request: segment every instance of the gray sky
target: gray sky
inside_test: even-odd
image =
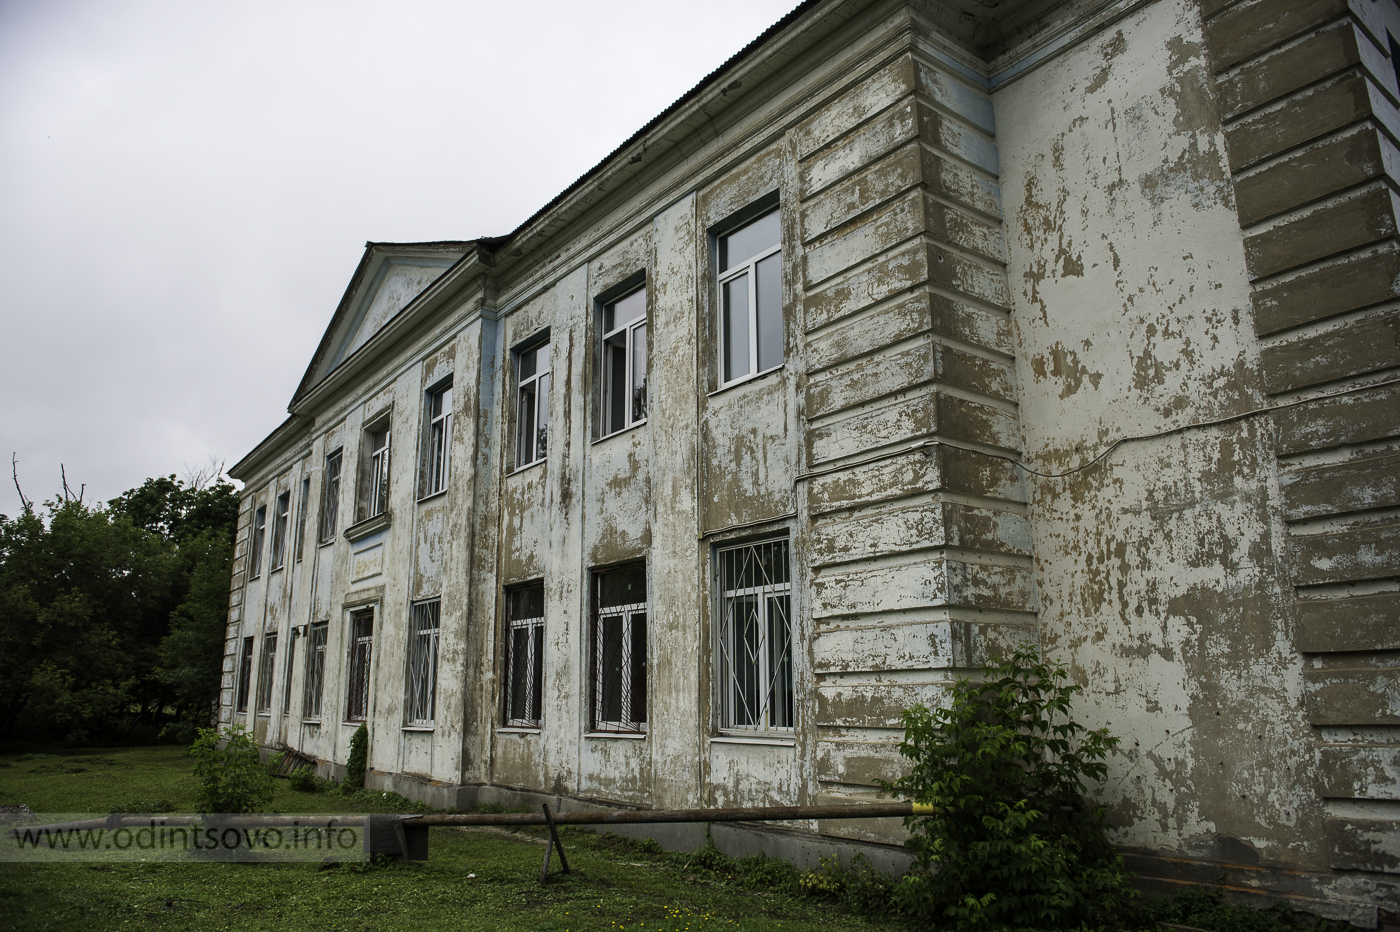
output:
[[[61,462],[74,489],[86,482],[89,500],[104,501],[156,474],[183,474],[215,457],[233,464],[276,425],[368,241],[418,241],[500,235],[511,230],[709,72],[791,9],[798,0],[711,0],[702,6],[648,2],[333,2],[0,0],[0,401],[0,453],[17,453],[25,495],[41,501],[58,493]],[[8,475],[0,488],[0,514],[17,514],[18,498]]]

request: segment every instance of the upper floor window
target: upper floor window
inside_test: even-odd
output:
[[[792,654],[791,587],[788,539],[776,539],[717,550],[718,601],[717,638],[720,727],[724,729],[760,731],[793,729],[795,721]]]
[[[338,449],[326,456],[321,502],[320,539],[323,543],[334,539],[337,531],[337,515],[339,506],[343,451]]]
[[[645,421],[647,409],[647,335],[646,290],[644,286],[604,306],[602,318],[602,435],[611,434]]]
[[[305,538],[311,481],[308,476],[302,480],[295,535],[295,559],[298,563],[302,560]]]
[[[240,713],[246,713],[248,707],[249,693],[251,682],[254,645],[254,638],[250,636],[243,639],[239,662],[236,695],[236,711]]]
[[[779,210],[774,210],[716,238],[720,311],[719,330],[719,382],[722,387],[780,366],[784,360],[784,349]]]
[[[450,381],[428,392],[425,399],[423,449],[421,467],[419,497],[426,497],[445,490],[448,484],[452,410],[452,386]]]
[[[265,634],[263,638],[263,650],[259,661],[257,687],[256,712],[263,714],[270,714],[273,695],[273,676],[274,672],[277,642],[277,634]]]
[[[254,515],[250,538],[249,577],[254,579],[260,575],[262,566],[262,554],[266,530],[266,506],[259,506]]]
[[[356,521],[362,521],[382,515],[387,511],[389,497],[390,433],[389,421],[385,419],[364,431],[361,450],[361,467],[356,514]]]
[[[547,435],[549,416],[549,346],[547,342],[515,352],[517,395],[517,422],[516,469],[544,460],[547,450]]]
[[[289,490],[280,494],[276,500],[274,518],[271,552],[271,569],[275,570],[283,567],[285,560],[286,540],[290,517],[290,510],[291,492]]]

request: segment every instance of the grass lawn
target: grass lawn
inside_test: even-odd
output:
[[[430,861],[376,866],[346,865],[327,869],[315,864],[0,864],[0,930],[147,929],[354,932],[358,930],[615,930],[867,930],[900,928],[847,914],[817,898],[789,896],[740,885],[720,873],[687,866],[682,859],[649,854],[631,842],[565,827],[560,830],[573,872],[539,885],[543,830],[433,828]],[[34,812],[194,811],[194,786],[184,748],[160,746],[0,755],[0,804],[26,803]],[[336,795],[299,793],[280,780],[272,810],[294,813],[396,811],[404,805],[395,797],[345,799]]]

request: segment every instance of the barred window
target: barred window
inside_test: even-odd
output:
[[[424,443],[420,479],[419,497],[426,497],[446,490],[449,471],[452,407],[452,387],[451,382],[427,393],[425,408]]]
[[[410,615],[406,702],[407,724],[411,726],[433,726],[435,713],[436,674],[440,627],[440,599],[414,603]]]
[[[717,628],[720,728],[742,730],[767,730],[790,729],[794,726],[794,709],[791,630],[791,588],[788,541],[784,538],[717,550],[719,591]]]
[[[241,713],[245,713],[248,708],[249,694],[251,682],[254,641],[254,637],[244,637],[239,660],[236,699],[236,710]]]
[[[283,567],[285,563],[286,540],[290,516],[291,491],[286,491],[279,495],[276,500],[272,539],[272,546],[271,569],[275,570]]]
[[[339,506],[343,451],[339,449],[326,456],[321,502],[320,539],[324,543],[333,540],[337,531],[337,514]]]
[[[645,564],[639,564],[594,574],[592,625],[592,701],[591,730],[598,732],[638,733],[647,731],[647,605]]]
[[[534,728],[540,726],[542,699],[544,624],[543,582],[511,590],[506,593],[507,613],[505,672],[505,698],[504,721],[506,726]]]
[[[364,721],[367,717],[371,688],[371,673],[374,615],[373,608],[353,613],[350,620],[350,634],[348,650],[348,688],[346,722]]]
[[[275,665],[277,634],[266,634],[263,638],[262,652],[259,660],[256,711],[260,713],[270,713],[273,694],[273,680]]]
[[[306,530],[307,514],[309,506],[310,478],[303,478],[295,533],[296,537],[295,546],[295,559],[298,563],[302,560]]]
[[[303,718],[311,720],[320,720],[322,713],[324,676],[328,629],[328,623],[322,622],[310,625],[308,643],[306,650],[306,672],[303,690]]]
[[[281,713],[284,717],[289,715],[292,702],[292,684],[294,665],[295,649],[298,641],[296,629],[292,628],[292,633],[288,641],[284,664],[283,700]]]
[[[255,578],[260,575],[262,566],[262,552],[265,539],[266,527],[266,506],[259,506],[255,512],[250,537],[249,578]]]

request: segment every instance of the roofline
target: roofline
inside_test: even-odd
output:
[[[292,414],[275,428],[246,455],[226,471],[229,476],[245,483],[245,492],[249,488],[248,481],[262,462],[279,452],[296,439],[296,433],[312,420],[302,415]]]

